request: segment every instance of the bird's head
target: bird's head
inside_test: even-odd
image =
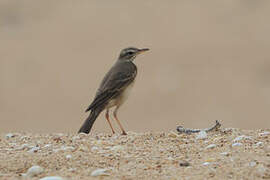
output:
[[[119,60],[129,61],[133,61],[138,54],[140,54],[149,50],[148,48],[140,49],[134,47],[131,47],[123,49],[120,53]]]

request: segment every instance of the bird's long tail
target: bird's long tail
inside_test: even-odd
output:
[[[92,109],[91,112],[88,117],[85,121],[81,127],[78,132],[79,133],[83,132],[84,133],[89,134],[90,131],[95,121],[100,113],[101,113],[102,109],[98,109],[100,108],[96,109]]]

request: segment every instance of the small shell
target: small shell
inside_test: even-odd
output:
[[[68,154],[67,156],[66,154],[66,159],[68,159],[68,160],[72,158],[72,155]]]
[[[33,167],[29,168],[26,174],[26,176],[31,177],[33,177],[42,173],[44,170],[42,167],[38,166],[31,166]]]
[[[211,144],[207,146],[206,149],[214,149],[216,146],[216,144]]]
[[[48,176],[40,179],[41,180],[63,180],[65,179],[59,176]]]
[[[232,147],[238,147],[244,145],[241,143],[236,143],[232,144]]]
[[[109,176],[108,172],[107,174],[108,170],[109,169],[97,169],[93,171],[92,170],[91,176]]]

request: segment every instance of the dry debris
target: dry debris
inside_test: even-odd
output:
[[[192,133],[207,132],[214,131],[215,129],[215,131],[219,130],[219,129],[221,126],[220,122],[217,120],[215,121],[215,125],[209,128],[203,129],[191,129],[185,128],[182,126],[178,126],[176,130],[180,133],[190,134]]]

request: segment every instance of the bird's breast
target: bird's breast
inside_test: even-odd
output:
[[[134,80],[130,85],[129,83],[129,86],[125,88],[121,94],[116,98],[110,100],[107,105],[106,108],[110,108],[114,106],[121,106],[127,99],[128,98],[132,88],[133,88],[134,84]]]
[[[127,87],[126,87],[121,96],[120,101],[121,101],[120,104],[121,104],[126,101],[126,100],[129,96],[132,89],[134,85],[134,81]]]

